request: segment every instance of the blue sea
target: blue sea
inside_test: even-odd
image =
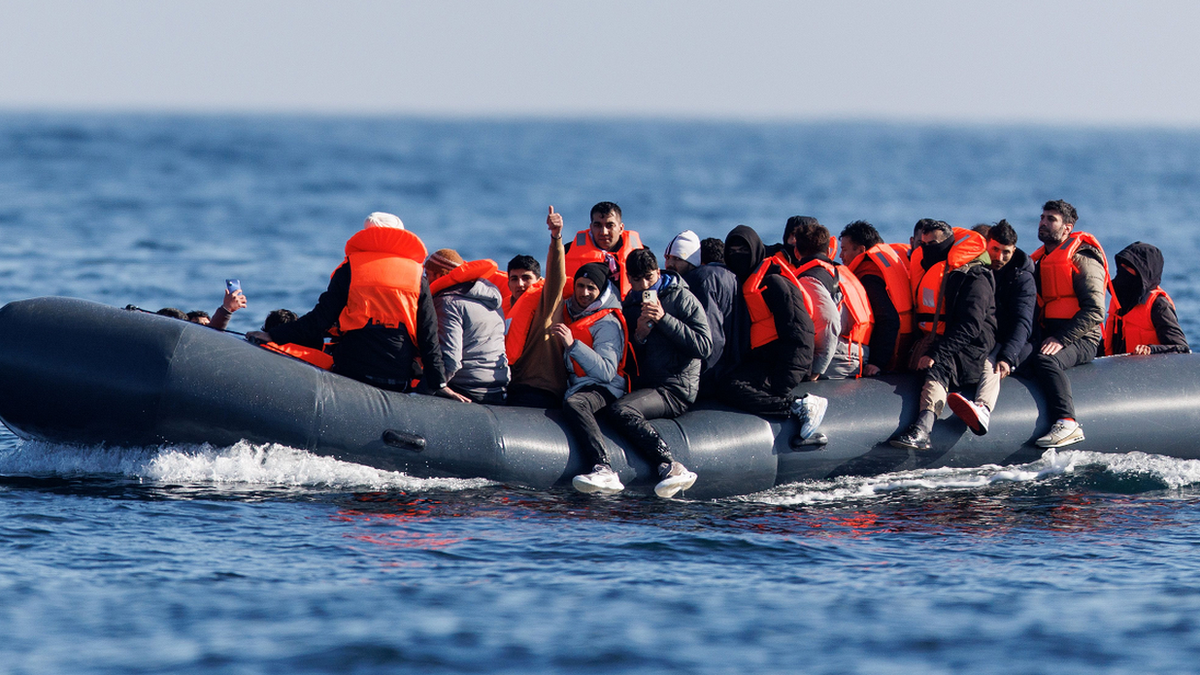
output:
[[[928,470],[795,484],[736,498],[663,502],[647,496],[588,498],[563,490],[537,491],[480,480],[424,480],[336,461],[282,446],[83,448],[24,441],[0,432],[0,673],[433,673],[666,672],[689,673],[1193,673],[1200,662],[1200,461],[1062,450],[1021,466]],[[0,114],[0,303],[41,295],[75,296],[118,306],[215,310],[227,278],[239,278],[250,302],[229,327],[252,331],[273,308],[309,309],[343,256],[344,242],[373,210],[394,212],[433,249],[452,246],[469,258],[545,255],[547,206],[563,213],[570,232],[585,227],[591,204],[609,199],[622,205],[626,223],[659,253],[680,229],[722,238],[736,224],[748,224],[776,242],[789,215],[814,215],[836,232],[850,220],[868,219],[891,241],[906,240],[916,219],[933,216],[963,226],[1008,219],[1032,251],[1042,202],[1066,198],[1112,254],[1137,239],[1158,244],[1166,255],[1165,285],[1193,342],[1200,333],[1200,131],[846,123],[768,124],[653,121],[450,120],[331,117],[50,114]]]

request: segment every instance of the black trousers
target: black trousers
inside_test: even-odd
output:
[[[591,385],[583,388],[566,398],[562,406],[563,415],[568,424],[583,455],[586,465],[602,464],[612,466],[603,435],[596,420],[596,414],[617,399],[607,388],[600,385]]]
[[[635,450],[655,468],[662,463],[672,463],[672,457],[656,430],[649,424],[648,420],[663,418],[675,418],[688,410],[689,403],[665,388],[637,390],[625,395],[610,405],[608,411],[610,420],[620,433],[630,440]]]
[[[808,370],[791,366],[786,360],[756,358],[752,356],[735,367],[728,375],[719,392],[721,400],[728,405],[754,414],[772,416],[788,416],[792,399],[791,391],[805,379]],[[769,349],[766,354],[773,353]]]
[[[512,384],[507,388],[506,404],[510,406],[558,409],[562,404],[562,396],[540,389],[520,384]]]
[[[1035,345],[1034,351],[1024,363],[1023,368],[1033,375],[1041,387],[1047,404],[1049,419],[1053,421],[1064,418],[1075,418],[1071,385],[1064,370],[1093,361],[1097,348],[1097,341],[1084,339],[1066,346],[1056,354],[1048,356],[1040,353],[1040,345]]]

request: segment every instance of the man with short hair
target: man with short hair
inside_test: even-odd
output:
[[[868,358],[863,374],[869,376],[900,369],[910,349],[914,330],[912,306],[912,293],[909,280],[908,260],[884,241],[874,226],[862,220],[847,224],[840,234],[841,256],[844,264],[861,282],[871,307],[874,322],[869,343]]]
[[[803,216],[794,216],[788,219],[788,239],[791,243],[794,273],[811,301],[813,308],[812,315],[815,331],[814,351],[812,369],[813,375],[836,379],[844,378],[859,372],[859,361],[856,353],[852,355],[839,338],[842,332],[843,317],[840,308],[843,296],[832,261],[827,257],[829,246],[829,231],[814,218]]]
[[[1085,440],[1083,431],[1075,416],[1071,386],[1065,370],[1094,360],[1101,340],[1104,317],[1104,300],[1108,277],[1107,258],[1098,240],[1089,233],[1074,231],[1078,218],[1077,210],[1063,199],[1045,202],[1038,229],[1038,238],[1044,244],[1030,256],[1034,261],[1037,286],[1038,319],[1034,328],[1034,351],[1027,366],[1042,386],[1050,419],[1055,420],[1049,432],[1034,441],[1039,448],[1058,448]]]
[[[525,292],[535,285],[541,278],[541,266],[533,256],[521,254],[512,258],[509,262],[506,269],[510,296],[505,311],[509,310]]]
[[[582,265],[592,262],[599,262],[607,265],[613,275],[613,279],[622,300],[629,291],[629,281],[625,269],[625,262],[630,252],[642,248],[640,237],[637,232],[625,229],[620,208],[616,203],[605,201],[596,204],[591,210],[591,221],[588,229],[577,232],[573,240],[566,245],[566,273],[570,279]]]
[[[703,308],[676,272],[658,270],[657,259],[649,249],[640,249],[628,255],[627,267],[632,287],[623,304],[624,323],[630,327],[632,348],[638,368],[631,375],[632,391],[610,405],[608,411],[612,423],[621,434],[630,440],[634,450],[658,470],[660,481],[655,487],[656,496],[668,498],[693,486],[697,476],[673,458],[668,447],[648,420],[659,418],[674,418],[684,413],[697,398],[701,360],[708,356],[712,344]],[[574,481],[577,488],[587,492],[591,485],[584,476]]]
[[[951,393],[946,401],[951,409],[977,435],[987,434],[991,413],[995,407],[1002,381],[1025,360],[1033,348],[1029,341],[1036,304],[1036,288],[1033,263],[1023,251],[1017,248],[1017,233],[1005,219],[990,228],[986,236],[990,265],[995,281],[996,329],[996,343],[985,362],[980,383],[973,401],[956,392]]]
[[[703,251],[704,245],[692,231],[686,230],[675,237],[669,245],[664,257],[666,270],[681,276],[689,289],[701,303],[706,317],[712,342],[712,349],[708,357],[703,360],[700,378],[701,396],[714,395],[716,383],[725,370],[720,367],[726,341],[725,326],[729,323],[738,289],[736,277],[720,262],[704,262]],[[716,243],[723,249],[724,245],[720,240],[712,239]]]
[[[906,449],[926,450],[931,447],[930,432],[945,405],[949,389],[978,383],[987,354],[993,348],[995,331],[994,283],[982,237],[973,231],[958,228],[952,229],[943,221],[923,219],[921,248],[913,251],[909,272],[921,304],[933,310],[921,321],[922,329],[934,338],[915,366],[926,373],[921,393],[917,420],[901,433],[889,440],[892,446]]]

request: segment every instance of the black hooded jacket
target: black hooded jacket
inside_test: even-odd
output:
[[[1023,250],[1017,248],[1009,262],[994,274],[996,289],[995,294],[996,316],[996,344],[1000,346],[996,361],[1004,361],[1013,367],[1019,366],[1022,351],[1030,340],[1037,303],[1037,291],[1033,262]]]
[[[622,304],[626,323],[630,328],[630,341],[635,357],[636,369],[632,371],[632,389],[666,388],[682,400],[692,403],[697,398],[702,360],[710,354],[713,344],[702,305],[679,276],[671,272],[661,271],[662,286],[657,293],[664,315],[651,330],[644,342],[639,342],[633,334],[642,311],[642,294],[633,292],[629,293]]]
[[[995,304],[995,282],[986,255],[981,258],[947,272],[942,310],[946,321],[945,332],[937,339],[928,355],[934,360],[934,365],[929,371],[928,377],[935,379],[949,388],[978,382],[986,358],[995,344],[996,321]],[[945,260],[949,247],[945,247],[936,255],[931,255],[931,247],[927,244],[923,261],[931,265],[939,259]]]
[[[772,358],[784,361],[774,364],[779,368],[786,368],[806,376],[811,372],[815,330],[813,322],[804,305],[802,291],[782,275],[778,264],[772,263],[762,281],[763,299],[773,315],[780,345],[769,344],[750,350],[750,319],[743,292],[738,292],[735,310],[726,350],[735,350],[738,356],[737,363],[751,358],[762,359]],[[738,225],[726,237],[725,264],[734,273],[740,286],[756,271],[766,258],[766,249],[756,231],[746,225]],[[743,256],[730,254],[730,244],[746,244],[750,254]],[[781,345],[786,356],[781,356]]]
[[[1112,280],[1115,293],[1115,301],[1118,305],[1117,315],[1122,316],[1138,305],[1145,303],[1154,289],[1160,287],[1164,261],[1161,251],[1155,246],[1141,242],[1135,242],[1124,249],[1115,256],[1117,264],[1116,273]],[[1173,305],[1166,297],[1159,296],[1150,309],[1150,317],[1161,345],[1150,345],[1151,354],[1166,353],[1189,353],[1190,349],[1185,336],[1181,328]],[[1119,331],[1114,337],[1113,353],[1126,353],[1132,350],[1124,342],[1124,335]],[[1135,276],[1124,269],[1121,265],[1127,265],[1137,271]]]

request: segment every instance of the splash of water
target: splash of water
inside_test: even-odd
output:
[[[1118,454],[1081,451],[1064,451],[1048,450],[1037,460],[1026,464],[1009,466],[987,465],[971,468],[935,468],[896,472],[870,477],[848,476],[831,479],[798,482],[740,498],[745,501],[778,505],[795,505],[829,503],[880,498],[903,492],[936,492],[977,490],[1008,483],[1035,483],[1077,473],[1086,466],[1110,477],[1130,477],[1149,478],[1151,483],[1166,489],[1177,489],[1200,484],[1200,460],[1187,460],[1137,452]]]
[[[76,447],[32,441],[18,444],[8,452],[0,452],[0,474],[17,475],[65,475],[112,474],[157,483],[270,487],[296,487],[333,489],[403,490],[407,491],[472,489],[492,484],[485,479],[423,479],[346,462],[275,444],[256,445],[243,441],[229,447],[195,446],[166,446],[155,448]]]

